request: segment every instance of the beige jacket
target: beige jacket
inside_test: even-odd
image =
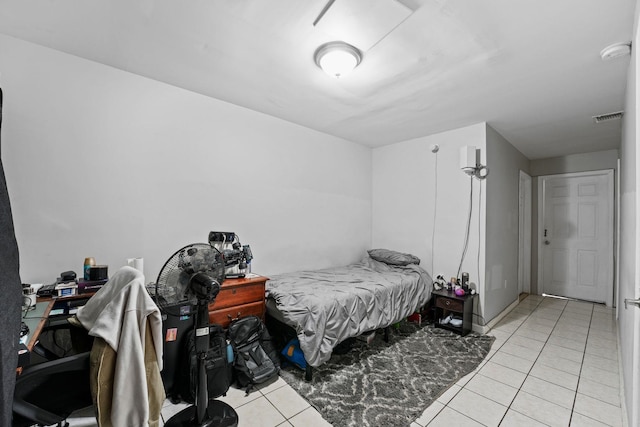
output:
[[[95,338],[90,358],[91,373],[90,378],[90,385],[98,423],[102,427],[112,427],[111,417],[113,394],[113,381],[116,364],[117,353],[101,338]],[[148,394],[149,416],[148,426],[153,427],[159,427],[160,414],[165,397],[164,388],[157,362],[157,359],[149,327],[145,336],[145,352],[144,357]]]
[[[144,275],[130,267],[123,267],[114,274],[107,284],[95,294],[77,314],[77,318],[96,340],[92,353],[92,378],[100,426],[133,427],[143,427],[157,425],[164,396],[164,390],[159,372],[162,368],[162,323],[159,310],[144,288]]]

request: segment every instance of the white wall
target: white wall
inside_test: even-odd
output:
[[[461,258],[469,208],[470,178],[461,171],[459,166],[460,148],[464,146],[475,146],[485,152],[485,124],[481,123],[467,127],[374,149],[373,158],[373,247],[382,247],[412,253],[421,258],[421,265],[434,276],[441,274],[448,278],[456,276]],[[479,182],[474,179],[474,204],[468,252],[461,269],[470,273],[470,281],[478,282],[478,202]],[[438,144],[440,149],[436,155],[430,151],[433,144]],[[435,236],[433,231],[435,210]],[[484,271],[483,265],[481,260],[480,270]],[[437,186],[437,206],[436,201],[436,182]]]
[[[193,242],[206,242],[209,230],[236,231],[244,244],[251,244],[255,258],[252,271],[267,275],[305,268],[317,268],[344,264],[361,258],[371,241],[371,149],[305,128],[275,118],[122,71],[5,36],[0,36],[0,84],[4,90],[3,157],[21,257],[21,275],[24,282],[50,282],[63,270],[81,271],[84,257],[91,256],[114,271],[130,257],[144,256],[147,281],[154,281],[165,260],[180,247]]]
[[[493,318],[518,299],[519,288],[518,283],[519,221],[519,174],[521,170],[529,173],[529,160],[491,127],[487,125],[487,160],[490,173],[486,181],[486,249],[486,281],[484,293],[484,316],[487,321]]]
[[[620,203],[620,255],[619,298],[617,302],[619,313],[620,352],[623,370],[622,375],[625,401],[629,425],[637,425],[640,420],[640,396],[634,394],[632,384],[636,383],[636,394],[640,385],[640,381],[637,377],[639,366],[639,334],[637,318],[637,308],[624,309],[624,298],[636,298],[635,293],[640,279],[639,266],[637,259],[640,240],[638,225],[638,199],[637,195],[638,169],[640,162],[640,153],[637,148],[638,128],[640,121],[640,111],[637,106],[640,101],[640,87],[638,86],[639,58],[636,48],[640,43],[639,19],[640,15],[640,1],[636,6],[633,46],[628,75],[625,99],[625,114],[623,118],[622,139],[620,150]]]
[[[531,175],[536,176],[589,171],[608,169],[615,169],[617,166],[617,160],[619,156],[618,149],[586,153],[576,154],[558,157],[532,160],[530,165],[531,169]]]
[[[373,247],[384,247],[415,254],[422,259],[422,265],[433,275],[442,274],[447,278],[456,276],[462,255],[467,222],[471,187],[473,182],[473,207],[468,248],[461,270],[470,273],[470,280],[477,284],[480,298],[476,313],[484,317],[484,321],[476,318],[475,323],[485,324],[517,299],[518,209],[519,170],[529,171],[529,161],[496,131],[483,122],[468,127],[374,149],[373,154]],[[489,167],[490,173],[486,181],[472,180],[459,169],[460,148],[469,145],[481,149],[481,162]],[[431,153],[431,147],[436,143],[441,147],[437,154]],[[434,203],[436,198],[436,159],[437,163],[437,207]],[[435,235],[434,231],[434,206],[435,210]]]

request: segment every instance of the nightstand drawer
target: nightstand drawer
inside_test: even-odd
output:
[[[231,307],[258,301],[262,303],[265,295],[265,289],[264,282],[260,283],[252,283],[244,285],[228,287],[223,285],[214,303],[209,305],[209,311],[219,310],[224,308]]]
[[[463,312],[464,303],[463,301],[440,297],[436,298],[436,307],[457,312]]]
[[[256,315],[263,319],[264,317],[264,305],[263,301],[259,301],[251,303],[222,309],[209,312],[209,322],[212,324],[217,324],[226,329],[231,321],[234,319],[251,315]]]

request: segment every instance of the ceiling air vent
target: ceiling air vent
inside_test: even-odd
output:
[[[604,114],[596,116],[592,116],[595,123],[600,123],[602,122],[621,119],[624,113],[623,111],[618,111],[620,112],[616,112]]]

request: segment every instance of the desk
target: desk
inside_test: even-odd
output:
[[[55,317],[64,320],[70,315],[69,310],[84,304],[94,294],[82,294],[80,295],[50,299],[52,298],[39,299],[36,304],[34,309],[32,309],[23,314],[22,321],[26,324],[29,329],[28,338],[26,345],[28,351],[31,352],[36,344],[43,329],[50,324],[51,320]],[[19,365],[19,368],[25,364]],[[52,314],[58,312],[57,314]]]
[[[29,334],[28,332],[29,339],[26,345],[28,350],[32,351],[35,344],[43,328],[47,322],[51,309],[53,308],[54,300],[45,301],[37,302],[34,309],[27,311],[23,317],[22,321],[26,324],[29,329]]]

